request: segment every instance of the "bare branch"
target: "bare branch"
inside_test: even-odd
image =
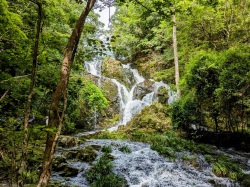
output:
[[[4,99],[7,94],[9,90],[5,91],[5,92],[0,99],[0,102]]]

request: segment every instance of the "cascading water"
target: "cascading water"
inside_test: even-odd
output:
[[[85,62],[85,68],[87,71],[89,73],[95,76],[101,77],[101,65],[100,61],[96,59],[97,60],[94,60],[90,62]]]
[[[162,82],[155,82],[153,86],[154,87],[153,91],[147,94],[141,99],[134,99],[134,91],[137,86],[141,83],[145,81],[144,77],[141,76],[136,69],[131,68],[130,64],[123,64],[122,66],[124,70],[131,72],[135,81],[135,83],[131,88],[130,90],[127,89],[125,85],[121,84],[118,80],[114,79],[110,80],[117,86],[118,94],[118,95],[120,99],[120,110],[119,112],[121,117],[120,118],[119,123],[115,126],[108,129],[109,131],[113,131],[117,129],[119,125],[125,125],[131,120],[133,116],[137,114],[146,106],[148,106],[152,104],[152,103],[156,98],[156,94],[159,88],[162,87],[166,88],[169,92],[169,98],[168,103],[172,103],[174,101],[175,97],[175,93],[172,91],[170,91],[170,88],[168,85]],[[100,60],[96,60],[94,61],[85,63],[85,67],[88,72],[95,76],[99,77],[99,81],[100,80],[101,74],[101,62]]]

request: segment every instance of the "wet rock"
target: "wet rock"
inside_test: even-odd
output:
[[[106,124],[110,124],[112,125],[111,119],[114,119],[117,114],[119,114],[119,109],[120,107],[119,102],[120,104],[120,99],[118,95],[118,92],[116,84],[111,81],[110,79],[102,78],[102,80],[101,89],[109,103],[109,105],[105,110],[105,112],[100,115],[100,121],[105,124],[106,121]]]
[[[125,78],[126,80],[123,70],[122,63],[119,61],[109,58],[106,58],[108,59],[105,59],[102,65],[102,71],[103,75],[110,78],[114,78],[118,80],[120,82],[126,84]]]
[[[98,151],[100,150],[102,146],[98,145],[90,145],[91,148]]]
[[[167,104],[168,102],[169,97],[168,92],[168,91],[165,87],[161,86],[157,91],[158,102],[160,102],[162,104]]]
[[[92,163],[98,155],[95,151],[92,146],[88,146],[82,149],[76,150],[71,150],[67,153],[65,155],[67,159],[71,160],[84,161],[82,162]]]
[[[123,70],[124,78],[125,76],[125,81],[126,81],[130,89],[132,88],[132,87],[136,82],[135,78],[134,80],[134,76],[132,72],[132,71],[126,68]]]
[[[77,176],[78,173],[78,169],[72,167],[67,165],[68,166],[65,166],[63,171],[60,175],[63,177],[72,177]]]
[[[64,170],[65,166],[66,168],[67,162],[66,158],[62,155],[59,156],[55,156],[52,163],[52,169],[55,171],[60,171]]]
[[[250,187],[250,174],[243,174],[240,180],[243,187]]]
[[[96,85],[98,85],[98,81],[99,77],[91,74],[87,74],[86,76],[85,74],[86,79],[90,81]]]
[[[73,147],[78,145],[82,142],[79,138],[75,137],[67,136],[60,136],[58,144],[60,146],[70,148],[68,147]]]
[[[134,90],[134,94],[133,99],[143,100],[142,99],[143,97],[147,95],[147,94],[152,92],[154,91],[154,87],[153,86],[154,82],[150,80],[145,80],[145,81],[138,84],[137,85],[135,89]]]

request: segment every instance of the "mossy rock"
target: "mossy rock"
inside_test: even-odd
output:
[[[129,122],[125,128],[128,131],[130,131],[130,129],[140,129],[147,132],[152,132],[152,133],[156,132],[160,132],[161,133],[167,131],[171,123],[171,122],[168,116],[168,110],[167,106],[165,106],[157,102],[156,101],[153,105],[146,107],[138,114],[134,116],[134,118]]]
[[[60,156],[55,156],[53,159],[52,165],[52,169],[55,171],[60,171],[64,170],[65,166],[66,168],[67,162],[66,158],[62,155]]]
[[[133,73],[122,67],[122,63],[121,62],[110,58],[107,58],[103,61],[102,66],[102,74],[110,78],[114,78],[120,82],[120,83],[124,84],[127,88],[131,88],[132,86],[135,82],[133,75]]]
[[[154,91],[154,87],[153,86],[154,82],[150,80],[146,80],[142,82],[138,84],[137,84],[136,88],[134,90],[134,94],[133,99],[137,99],[142,100],[143,97],[150,93]]]
[[[67,153],[65,154],[67,155],[65,155],[67,159],[74,160],[78,160],[89,163],[92,163],[98,155],[95,151],[92,146],[88,146],[83,149],[77,150],[72,150]]]
[[[97,145],[91,145],[88,147],[90,147],[95,150],[99,151],[102,147],[103,146]]]
[[[164,87],[163,86],[159,88],[157,92],[158,102],[162,104],[167,104],[168,103],[169,95],[168,94],[168,90]]]
[[[239,179],[240,182],[243,187],[250,187],[250,174],[242,174],[242,175]]]
[[[72,177],[77,176],[78,172],[78,169],[77,168],[73,168],[73,167],[66,165],[68,166],[65,166],[63,171],[60,175],[63,177]]]
[[[67,147],[67,148],[76,146],[80,144],[81,143],[83,142],[79,139],[80,138],[69,136],[60,136],[59,140],[58,145],[62,147]]]

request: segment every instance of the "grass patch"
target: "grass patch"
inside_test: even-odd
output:
[[[131,153],[132,152],[131,149],[132,148],[130,148],[126,145],[121,147],[120,146],[119,150],[124,153]]]
[[[97,162],[97,163],[92,166],[90,170],[85,173],[85,176],[91,185],[91,187],[123,187],[127,186],[127,183],[125,179],[118,175],[113,173],[112,171],[113,167],[112,160],[108,154],[104,154]]]
[[[209,163],[212,163],[212,170],[215,175],[219,177],[226,177],[230,178],[234,180],[238,180],[241,178],[242,174],[242,172],[239,164],[234,163],[234,161],[229,157],[223,154],[220,154],[216,155],[206,155],[205,158]]]
[[[101,151],[104,153],[111,153],[112,151],[112,147],[110,145],[106,146],[106,145],[102,147]]]

